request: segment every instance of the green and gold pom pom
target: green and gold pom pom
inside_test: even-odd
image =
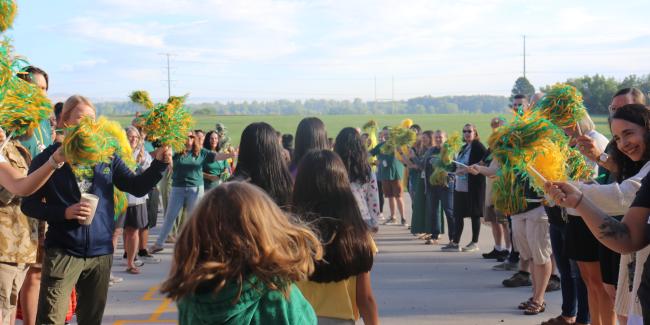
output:
[[[22,57],[15,57],[12,53],[12,46],[6,38],[4,41],[0,42],[0,125],[6,132],[14,137],[18,136],[29,135],[33,129],[37,128],[43,120],[48,118],[52,110],[50,101],[40,89],[34,85],[19,78],[17,76],[28,63]]]
[[[17,7],[15,1],[11,0],[0,0],[0,32],[3,32],[12,27],[17,11]]]
[[[526,189],[522,181],[526,179],[530,180],[530,185],[540,193],[544,189],[542,180],[529,171],[531,166],[546,179],[552,181],[562,181],[567,179],[566,163],[568,159],[567,155],[568,139],[564,133],[559,127],[543,117],[538,111],[525,112],[522,116],[515,115],[512,121],[494,131],[488,141],[493,156],[501,166],[497,174],[493,189],[495,201],[495,208],[507,214],[514,214],[519,212],[527,206],[524,194]]]
[[[152,109],[154,106],[147,91],[142,90],[138,90],[132,92],[129,97],[131,100],[133,102],[141,105],[147,109]]]
[[[126,214],[127,209],[128,205],[128,199],[127,194],[121,191],[116,187],[114,187],[114,218],[116,222],[120,216]]]
[[[534,109],[540,112],[542,116],[556,125],[562,128],[571,128],[584,117],[587,112],[583,102],[582,94],[574,87],[568,84],[564,84],[558,83],[553,86],[536,105]]]
[[[184,149],[187,136],[194,122],[190,112],[183,106],[186,98],[186,96],[179,97],[171,96],[166,104],[158,104],[141,115],[142,121],[142,129],[146,132],[148,141],[155,142],[170,146],[176,151],[181,151]]]

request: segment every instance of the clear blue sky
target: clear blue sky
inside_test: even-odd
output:
[[[515,79],[522,74],[522,35],[527,34],[527,76],[536,87],[582,75],[599,73],[620,78],[631,73],[644,74],[650,71],[650,0],[607,1],[423,0],[340,0],[287,1],[247,0],[207,0],[195,1],[161,0],[34,1],[18,0],[19,12],[13,29],[5,33],[14,39],[15,50],[49,72],[51,80],[50,94],[55,99],[79,92],[96,100],[123,99],[134,89],[147,89],[158,101],[167,95],[165,58],[161,53],[171,53],[172,94],[190,93],[191,101],[325,98],[342,99],[374,99],[377,79],[377,97],[385,99],[392,97],[391,77],[395,79],[394,96],[399,99],[425,95],[494,94],[507,96]]]

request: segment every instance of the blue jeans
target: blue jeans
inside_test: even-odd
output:
[[[156,244],[157,246],[162,247],[166,238],[168,237],[181,210],[184,206],[189,215],[197,202],[202,196],[204,192],[204,186],[200,186],[198,187],[172,187],[170,193],[167,209],[165,215],[165,219],[160,233],[157,239]]]
[[[429,186],[427,189],[427,213],[426,217],[430,217],[433,218],[431,233],[434,237],[444,232],[442,228],[442,213],[444,212],[447,222],[449,238],[453,238],[455,231],[455,221],[453,215],[453,192],[449,187],[441,186]]]
[[[588,303],[587,289],[579,273],[579,270],[575,261],[569,259],[564,253],[564,246],[566,233],[564,225],[550,224],[550,236],[553,253],[556,261],[557,268],[560,274],[562,297],[562,316],[569,317],[576,317],[576,322],[586,324],[590,323],[590,319]]]

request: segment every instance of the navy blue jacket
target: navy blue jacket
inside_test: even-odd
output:
[[[70,165],[66,164],[60,169],[56,170],[44,186],[32,195],[22,199],[21,209],[27,216],[47,221],[49,227],[46,234],[45,243],[46,248],[57,248],[64,249],[68,254],[79,257],[90,257],[113,254],[112,236],[115,228],[114,213],[113,185],[122,191],[138,197],[144,196],[157,184],[168,164],[155,160],[148,169],[139,175],[135,175],[124,163],[119,157],[115,156],[110,163],[103,163],[95,166],[93,182],[88,192],[98,196],[99,200],[93,223],[89,226],[82,225],[76,220],[65,220],[65,213],[66,208],[79,202],[81,195],[74,175]],[[44,164],[61,144],[55,143],[47,148],[40,154],[33,159],[29,169],[29,173],[33,172]]]

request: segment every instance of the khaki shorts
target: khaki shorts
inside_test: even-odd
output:
[[[384,196],[384,197],[388,198],[395,197],[401,197],[402,193],[402,189],[401,180],[383,180],[382,183],[382,189]]]
[[[549,231],[549,223],[543,205],[534,209],[518,214],[512,215],[512,233],[515,246],[518,250],[522,259],[527,260],[531,259],[535,265],[543,265],[550,261],[552,252]]]
[[[24,281],[28,268],[28,264],[8,264],[0,262],[0,308],[2,311],[2,324],[9,324],[9,320],[16,308],[18,301],[18,295]]]
[[[483,214],[485,223],[486,222],[496,222],[500,224],[507,224],[508,220],[506,216],[502,213],[496,209],[494,205],[489,205],[491,206],[486,206],[484,209],[484,214]]]

